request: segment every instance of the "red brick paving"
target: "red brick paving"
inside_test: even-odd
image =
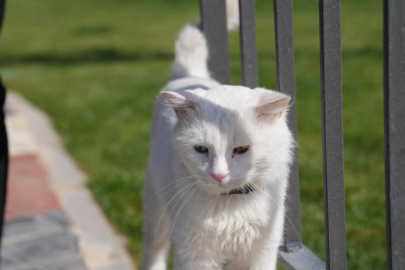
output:
[[[49,180],[49,175],[46,169],[41,162],[38,156],[34,154],[25,154],[27,155],[12,156],[10,159],[8,185],[8,189],[6,209],[6,219],[14,218],[46,212],[56,210],[61,208],[58,200],[56,196],[51,190]]]

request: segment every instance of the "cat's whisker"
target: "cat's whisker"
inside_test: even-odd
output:
[[[256,195],[255,190],[253,190],[252,193],[255,198],[258,198],[257,193]],[[250,184],[249,183],[249,185],[250,185]]]
[[[173,206],[173,210],[170,212],[169,217],[172,215],[173,211],[175,208],[177,204],[181,199],[186,192],[198,183],[196,182],[190,185],[184,190],[182,195],[181,196],[177,201],[175,205]],[[168,235],[167,241],[171,241],[170,240],[173,230],[174,223],[171,227],[169,223],[168,226],[165,227],[164,230],[170,230],[170,226],[171,228],[171,230],[169,236]],[[168,206],[170,203],[169,201]],[[154,242],[153,247],[155,244]],[[194,190],[193,194],[195,192]],[[187,197],[188,198],[190,195]],[[162,235],[164,235],[163,233]],[[156,235],[155,236],[156,238]]]
[[[175,211],[177,205],[181,200],[183,197],[187,192],[187,191],[197,184],[197,182],[194,182],[193,185],[192,185],[185,190],[184,191],[180,197],[179,197],[177,201],[173,207],[173,208],[169,215],[171,218],[173,211]]]
[[[146,214],[145,213],[145,217],[151,216],[158,212],[166,206],[161,206],[161,207],[154,211],[150,213]],[[174,186],[162,194],[161,195],[167,194],[169,191],[174,189],[177,185]],[[191,178],[187,179],[186,179],[182,182],[184,183],[188,181],[186,180],[191,180]],[[155,200],[151,202],[151,203],[153,202],[157,200]],[[179,182],[178,184],[180,184]]]
[[[179,217],[181,212],[187,203],[190,199],[190,196],[195,193],[198,189],[198,188],[199,187],[195,188],[193,192],[191,192],[181,205],[174,219],[174,222],[173,222],[171,231],[169,235],[169,239],[170,239],[174,229],[175,223],[176,225],[177,220]]]
[[[293,215],[290,207],[289,206],[287,201],[290,199],[290,195],[286,194],[284,195],[285,197],[285,204],[287,208],[291,215],[291,216]],[[275,189],[273,185],[273,183],[267,183],[266,186],[267,186],[277,193],[278,193],[278,190]],[[265,183],[265,179],[261,179],[263,183]]]
[[[174,196],[173,197],[167,204],[163,210],[159,218],[158,223],[155,234],[153,246],[151,247],[154,247],[156,243],[156,238],[157,234],[161,219],[163,215],[163,214],[171,202],[182,192],[188,187],[195,184],[196,182],[189,184],[184,188],[183,186],[183,189],[182,189]]]
[[[275,203],[280,207],[280,204],[275,200],[268,194],[264,191],[260,189],[260,187],[253,183],[250,183],[256,187],[255,191],[256,190],[260,190],[263,194],[267,196]]]
[[[166,206],[161,206],[161,207],[151,213],[150,213],[146,215],[145,216],[147,217],[153,215],[158,212]],[[175,186],[169,189],[169,190],[162,194],[163,195],[167,193],[171,190],[177,186]],[[186,182],[185,180],[183,183]],[[190,180],[189,178],[188,180]]]
[[[301,242],[302,242],[301,238],[299,234],[291,220],[289,219],[287,215],[284,215],[290,223],[298,237],[300,241]],[[268,194],[263,191],[262,192],[266,195],[275,203],[280,207],[282,206],[276,201]],[[258,188],[259,191],[261,189],[256,185],[253,183],[252,184]]]
[[[145,207],[148,206],[152,199],[156,197],[161,192],[167,188],[172,185],[177,184],[180,182],[187,182],[185,181],[190,180],[194,177],[198,175],[191,175],[177,180],[169,184],[163,188],[159,191],[154,194],[145,204]],[[164,193],[160,195],[163,195],[167,193],[167,192]]]
[[[229,210],[229,206],[230,200],[227,200],[227,212]]]
[[[188,186],[186,190],[185,189],[182,195],[183,197],[184,193],[185,193],[197,183],[193,183],[193,184],[190,185],[192,186]],[[163,227],[163,231],[170,230],[170,224],[164,228]],[[173,230],[173,226],[171,230],[171,231],[168,237],[167,241],[170,241],[171,234]],[[152,247],[154,247],[156,243],[154,240],[154,243]],[[158,227],[159,229],[160,218],[159,221],[157,229]],[[176,206],[178,202],[181,198],[177,201],[177,202],[175,206],[174,207]],[[155,241],[156,239],[157,233],[156,235],[155,233]],[[166,234],[162,233],[162,237],[163,236]],[[166,205],[168,206],[170,203],[170,202]],[[172,212],[171,212],[169,216],[170,216]],[[162,215],[164,212],[163,210]]]
[[[247,204],[246,194],[243,194],[243,196],[245,200],[245,206],[246,212],[248,215],[249,212],[247,206],[248,202]]]
[[[198,200],[201,194],[202,190],[201,186],[199,189],[200,189],[199,195],[198,195],[194,205],[192,209],[192,213],[193,213],[196,206]],[[191,215],[190,215],[187,222],[185,226],[186,229],[190,221]]]
[[[292,216],[293,216],[292,212],[290,208],[287,203],[287,201],[285,198],[285,202],[284,202],[287,208],[291,215]],[[270,182],[267,186],[273,190],[273,191],[277,193],[278,192],[271,184]],[[286,195],[285,197],[287,198],[288,196]]]

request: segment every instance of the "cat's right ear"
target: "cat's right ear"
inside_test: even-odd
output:
[[[291,98],[291,97],[282,93],[269,90],[261,89],[255,90],[259,95],[258,96],[260,97],[258,106],[254,107],[254,110],[258,119],[261,119],[270,122],[272,122],[281,117],[281,116],[288,108],[288,104]]]
[[[187,99],[179,93],[170,91],[163,91],[159,94],[164,98],[165,104],[173,108],[175,111],[178,117],[180,118],[185,116],[188,109],[194,109],[195,107],[195,102],[192,101]]]

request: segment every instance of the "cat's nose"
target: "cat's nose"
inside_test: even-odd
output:
[[[211,173],[211,176],[219,182],[221,183],[224,178],[229,174],[227,173]]]

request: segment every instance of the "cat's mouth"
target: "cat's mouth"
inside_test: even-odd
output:
[[[253,191],[255,189],[248,184],[245,185],[245,186],[233,189],[228,192],[224,192],[220,194],[223,195],[230,195],[243,194],[247,194]]]

